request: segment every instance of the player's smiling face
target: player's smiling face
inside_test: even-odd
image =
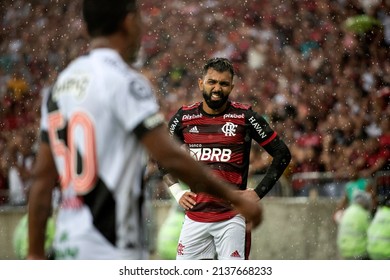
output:
[[[210,67],[203,79],[199,79],[198,82],[199,87],[202,92],[203,97],[206,104],[203,108],[207,113],[212,114],[216,114],[220,113],[225,109],[228,98],[230,93],[234,87],[231,73],[228,71],[223,72],[219,72]]]

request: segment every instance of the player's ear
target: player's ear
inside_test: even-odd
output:
[[[203,79],[199,78],[198,79],[198,85],[200,90],[202,91],[203,89]]]
[[[133,13],[127,13],[127,14],[123,20],[120,24],[120,29],[122,29],[126,34],[130,33],[132,29],[133,29],[136,22],[135,23],[136,15]]]

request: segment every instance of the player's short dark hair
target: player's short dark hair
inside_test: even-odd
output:
[[[205,75],[210,68],[211,68],[219,72],[223,72],[228,71],[231,73],[232,77],[233,78],[235,74],[234,68],[232,63],[226,58],[217,57],[215,58],[211,58],[208,60],[206,62],[203,67],[202,75]]]
[[[86,24],[89,35],[92,37],[109,35],[117,31],[120,24],[129,12],[136,12],[137,9],[136,0],[83,0],[83,14],[84,20]]]

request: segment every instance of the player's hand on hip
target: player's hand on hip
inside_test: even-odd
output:
[[[252,199],[254,201],[258,202],[260,201],[260,197],[257,194],[253,189],[247,189],[243,191],[241,191],[245,197],[249,198],[247,199]]]
[[[179,203],[181,207],[182,207],[186,210],[192,209],[196,204],[195,197],[196,199],[196,194],[190,191],[185,191],[179,200]]]

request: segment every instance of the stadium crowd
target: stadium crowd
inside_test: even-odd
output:
[[[373,177],[377,171],[389,170],[390,146],[390,56],[390,1],[386,0],[276,0],[218,1],[214,0],[160,1],[143,0],[140,4],[147,27],[143,40],[142,50],[135,66],[150,78],[167,119],[182,105],[200,99],[196,81],[202,64],[207,59],[215,56],[226,57],[233,61],[237,72],[234,91],[231,96],[235,100],[251,104],[259,112],[263,112],[267,120],[280,132],[291,149],[293,160],[284,177],[290,182],[293,174],[304,172],[332,172],[335,177]],[[77,55],[88,50],[86,32],[81,20],[80,0],[2,0],[0,6],[0,203],[8,201],[4,193],[15,182],[13,173],[27,191],[30,166],[26,160],[33,158],[36,141],[39,133],[40,105],[42,94],[47,91],[58,72]],[[267,154],[257,148],[252,159],[250,175],[263,173],[268,164]],[[305,184],[291,184],[293,196],[305,194]],[[151,176],[157,175],[151,168]]]

